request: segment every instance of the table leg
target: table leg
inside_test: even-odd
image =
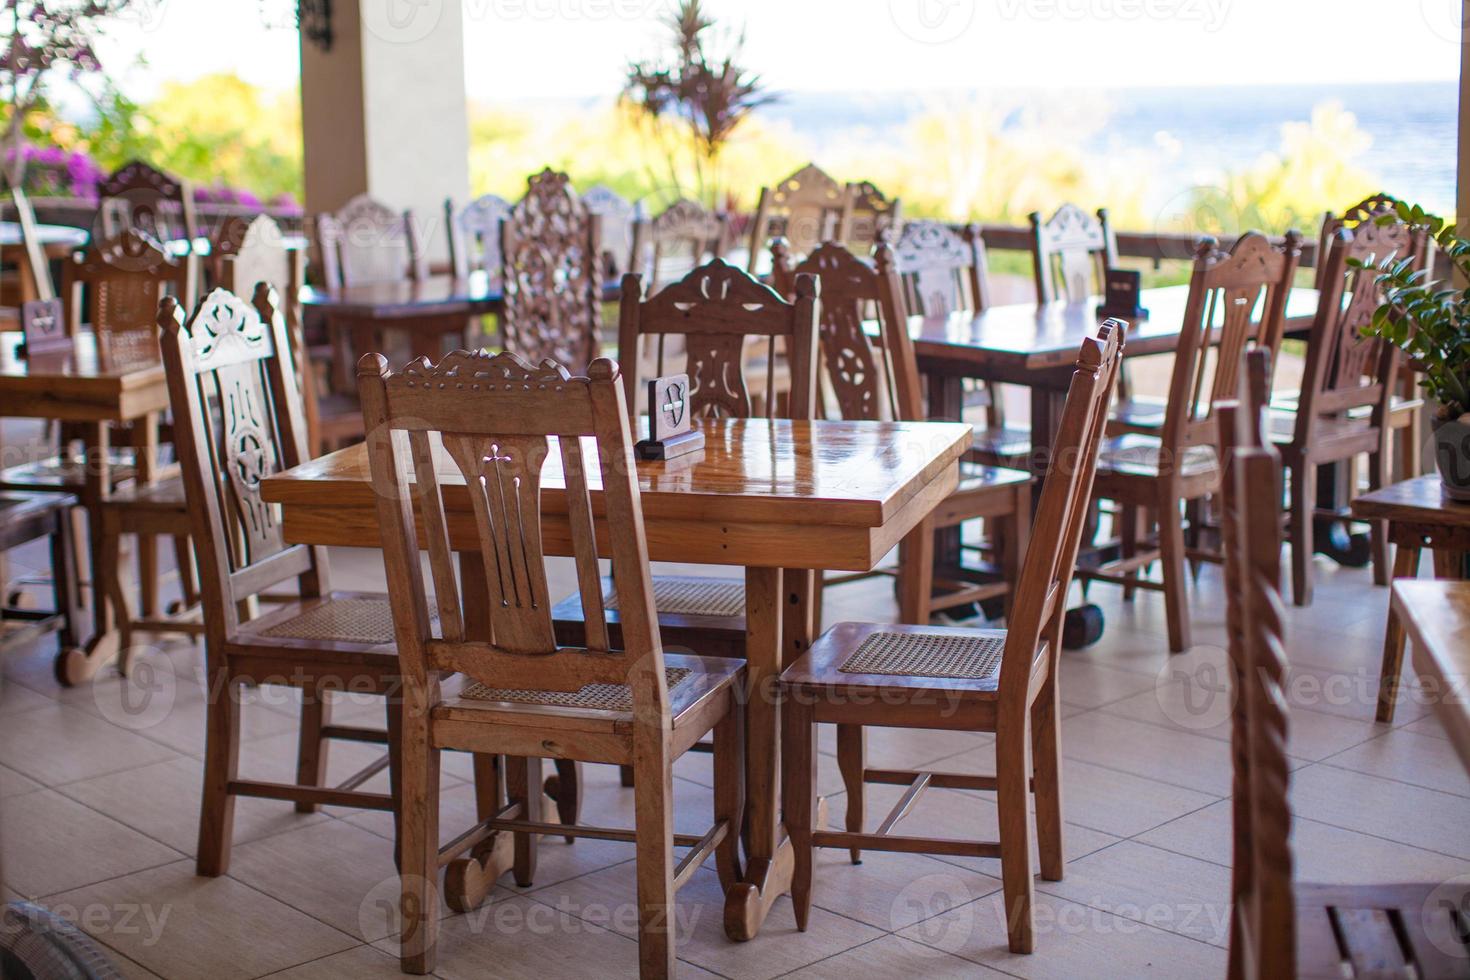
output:
[[[55,666],[58,682],[65,686],[72,686],[92,678],[99,668],[117,657],[120,644],[107,594],[107,582],[119,573],[116,567],[108,568],[103,554],[101,508],[110,491],[109,450],[109,422],[88,422],[82,428],[84,443],[84,476],[82,500],[88,511],[88,520],[92,585],[91,591],[94,625],[92,638],[82,647],[70,647],[60,650]]]
[[[802,612],[790,617],[783,612],[783,573],[780,569],[746,568],[747,662],[747,744],[746,767],[747,788],[748,856],[745,878],[727,891],[724,918],[726,935],[735,942],[753,939],[777,897],[790,891],[795,856],[790,841],[782,841],[778,816],[779,732],[778,680],[781,669],[783,623],[809,614]]]
[[[932,420],[962,421],[964,406],[963,378],[946,375],[928,375],[927,380],[928,418]],[[932,560],[935,567],[947,569],[957,569],[963,561],[961,527],[955,526],[933,529],[934,545]]]

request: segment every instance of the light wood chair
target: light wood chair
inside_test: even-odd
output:
[[[467,278],[472,272],[483,271],[493,286],[500,285],[503,265],[502,252],[502,227],[511,216],[512,206],[502,198],[492,194],[479,196],[461,209],[456,209],[452,200],[445,199],[446,224],[449,231],[450,260],[453,273],[457,278]]]
[[[321,267],[323,285],[330,289],[376,282],[387,282],[426,278],[426,262],[417,234],[417,225],[413,211],[397,211],[364,193],[351,198],[339,211],[317,215],[314,224],[314,241]]]
[[[920,379],[892,248],[880,242],[873,263],[855,257],[843,244],[827,241],[793,269],[783,247],[776,250],[773,279],[778,291],[791,295],[796,276],[811,275],[820,282],[820,350],[823,378],[842,419],[923,421],[926,417],[920,386]],[[935,509],[924,530],[903,544],[897,569],[901,622],[926,625],[934,612],[998,597],[1010,597],[1018,578],[1029,525],[1031,478],[1025,471],[992,467],[967,461],[961,464],[961,485]],[[996,582],[934,582],[933,528],[954,526],[978,518],[1004,531],[992,536],[996,544]],[[827,586],[869,577],[872,573],[826,577]],[[879,336],[871,337],[864,331],[864,319],[876,312]],[[945,590],[935,596],[935,585]]]
[[[674,894],[712,853],[725,888],[736,882],[743,799],[742,663],[725,659],[665,654],[659,637],[624,386],[614,363],[599,357],[581,378],[548,361],[534,368],[513,354],[455,352],[434,366],[421,359],[394,375],[379,354],[363,358],[358,372],[393,608],[394,634],[403,665],[402,966],[409,973],[434,970],[441,866],[469,852],[471,862],[514,834],[514,878],[525,887],[534,881],[537,835],[546,833],[636,842],[641,977],[671,977],[675,968]],[[632,765],[636,775],[634,830],[548,824],[539,820],[539,757]],[[442,850],[438,823],[439,753],[443,747],[509,755],[509,799]],[[541,489],[554,481],[564,485],[565,518],[548,515],[570,538],[587,618],[586,644],[571,648],[556,641],[546,592]],[[715,824],[701,837],[673,833],[672,762],[711,729],[715,739]],[[600,610],[604,584],[598,574],[598,536],[614,557],[622,644],[614,644]],[[462,564],[458,583],[446,528],[469,507],[482,551]],[[427,549],[434,588],[432,617],[420,552]],[[596,473],[603,488],[595,520],[588,475]],[[422,538],[415,526],[415,509],[425,522]],[[691,848],[676,864],[674,847]]]
[[[748,271],[754,274],[771,238],[778,235],[785,238],[793,258],[803,257],[823,241],[833,238],[838,231],[848,196],[844,187],[812,162],[771,187],[762,187],[750,229]]]
[[[1370,262],[1394,256],[1411,257],[1424,252],[1425,236],[1399,221],[1389,224],[1359,223],[1356,233],[1344,227],[1335,232],[1319,262],[1324,272],[1316,315],[1307,343],[1307,357],[1296,411],[1273,413],[1270,434],[1290,475],[1290,513],[1293,601],[1300,606],[1309,605],[1313,594],[1314,519],[1318,516],[1345,517],[1335,509],[1319,510],[1316,473],[1322,464],[1352,461],[1366,452],[1370,490],[1386,486],[1391,482],[1391,414],[1400,361],[1397,347],[1360,334],[1384,298],[1373,269],[1349,268],[1349,260]],[[1372,523],[1371,534],[1375,584],[1387,585],[1390,571],[1386,522]],[[1355,487],[1345,488],[1350,500]]]
[[[880,240],[894,241],[902,228],[902,207],[899,198],[888,199],[871,181],[849,182],[845,185],[843,207],[839,219],[836,239],[857,254],[869,253]]]
[[[1463,878],[1435,884],[1339,885],[1305,884],[1295,880],[1287,746],[1290,723],[1286,685],[1288,670],[1280,581],[1281,533],[1277,503],[1282,493],[1281,459],[1263,436],[1268,373],[1267,352],[1251,352],[1239,405],[1220,405],[1219,422],[1232,461],[1223,488],[1230,670],[1233,809],[1232,913],[1228,975],[1233,980],[1308,977],[1334,978],[1413,977],[1437,980],[1466,977],[1470,954],[1465,910],[1470,907],[1470,886]]]
[[[158,312],[166,375],[176,423],[176,439],[204,596],[208,704],[205,737],[205,772],[196,867],[200,875],[223,875],[229,868],[235,799],[242,796],[295,801],[298,812],[312,812],[321,804],[396,812],[398,797],[397,747],[399,723],[399,659],[392,645],[392,614],[386,595],[332,591],[326,548],[284,544],[278,509],[260,498],[261,479],[307,460],[303,413],[290,360],[288,332],[270,288],[262,283],[249,303],[224,290],[212,290],[186,324],[175,300],[165,299]],[[241,688],[249,683],[301,688],[303,698],[296,784],[242,779],[238,772]],[[328,746],[331,739],[384,743],[389,752],[335,788],[324,785]],[[387,731],[331,723],[328,691],[383,695],[387,709]],[[258,595],[295,577],[301,598],[277,604],[265,615],[254,615]],[[385,768],[390,771],[391,793],[369,792],[358,787]]]
[[[670,267],[684,257],[688,256],[688,267],[680,273],[680,277],[709,259],[722,258],[728,231],[728,216],[710,211],[695,201],[680,198],[651,220],[641,218],[634,229],[636,265],[632,270],[647,273],[648,294],[655,294],[662,286]]]
[[[805,931],[813,898],[813,848],[846,848],[856,863],[863,849],[1000,858],[1010,951],[1029,954],[1034,947],[1029,799],[1034,795],[1042,878],[1059,881],[1064,873],[1060,772],[1060,709],[1057,674],[1066,601],[1082,533],[1106,410],[1122,351],[1122,323],[1109,320],[1082,345],[1052,458],[1057,464],[1047,473],[1008,631],[842,623],[829,630],[782,675],[782,788],[785,819],[795,855],[792,895],[798,928]],[[863,743],[867,726],[995,732],[996,775],[986,776],[867,768]],[[923,791],[929,786],[997,792],[999,841],[940,839],[890,834]],[[848,799],[846,832],[814,828],[817,723],[837,723],[838,759]],[[864,786],[868,782],[908,786],[891,813],[871,833],[864,830]]]
[[[1186,529],[1181,507],[1215,492],[1219,483],[1217,428],[1211,407],[1216,394],[1235,390],[1241,355],[1249,346],[1277,351],[1283,334],[1285,306],[1299,255],[1300,236],[1290,231],[1281,247],[1273,246],[1263,234],[1252,231],[1240,237],[1227,254],[1206,238],[1197,249],[1161,427],[1152,420],[1135,429],[1127,417],[1111,419],[1097,472],[1096,497],[1117,502],[1121,534],[1121,559],[1079,573],[1087,580],[1100,580],[1122,585],[1129,600],[1138,587],[1164,592],[1170,651],[1183,652],[1191,643],[1185,576],[1185,560],[1218,561],[1220,555],[1197,546],[1186,553]],[[1145,514],[1151,514],[1158,529],[1156,542],[1141,539]],[[1139,577],[1139,571],[1157,561],[1161,566],[1161,582]],[[1189,536],[1195,538],[1200,527],[1190,527]]]
[[[571,190],[568,175],[547,169],[528,178],[527,192],[503,226],[503,308],[501,326],[505,348],[535,363],[548,357],[575,370],[583,370],[599,353],[603,277],[601,268],[600,223]]]
[[[598,217],[602,250],[602,279],[615,279],[630,271],[637,271],[638,243],[634,232],[645,216],[642,206],[626,199],[604,184],[596,184],[580,194],[580,200],[587,213]]]
[[[1031,245],[1038,302],[1045,303],[1060,299],[1072,302],[1078,302],[1103,292],[1106,270],[1117,264],[1117,247],[1105,207],[1097,210],[1095,218],[1074,204],[1065,203],[1050,217],[1043,221],[1040,211],[1027,215],[1031,226]]]

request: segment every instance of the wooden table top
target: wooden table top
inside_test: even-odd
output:
[[[317,308],[328,314],[347,317],[380,320],[465,315],[487,312],[499,306],[502,300],[502,290],[481,270],[463,278],[446,275],[434,275],[424,279],[366,283],[332,289],[305,287],[300,294],[303,305]],[[603,285],[603,298],[607,301],[616,299],[619,292],[619,282],[609,281]]]
[[[1428,688],[1425,696],[1430,697],[1463,763],[1470,771],[1470,582],[1438,579],[1395,579],[1392,584],[1392,604],[1413,643],[1415,668]]]
[[[66,225],[36,224],[38,243],[47,248],[54,246],[78,248],[84,247],[90,237],[87,230]],[[0,246],[17,246],[22,244],[21,230],[19,222],[0,222]]]
[[[18,331],[0,333],[0,416],[50,418],[66,421],[128,420],[168,407],[168,399],[162,361],[145,361],[103,366],[99,361],[94,335],[86,331],[77,337],[71,350],[24,358],[16,355],[24,336]]]
[[[1442,482],[1437,474],[1429,474],[1404,481],[1353,498],[1351,509],[1353,516],[1360,519],[1380,519],[1454,527],[1470,527],[1470,503],[1453,500],[1444,495]]]
[[[957,461],[969,443],[970,426],[958,423],[805,422],[721,419],[701,423],[707,440],[703,451],[668,461],[638,461],[637,465],[652,558],[717,564],[867,570],[957,484]],[[368,547],[377,542],[376,497],[370,483],[365,448],[358,444],[264,480],[263,498],[284,505],[283,523],[288,541]],[[565,515],[566,505],[558,452],[552,451],[543,472],[543,515]],[[468,550],[477,548],[467,497],[457,498],[449,489],[445,508],[463,518],[457,529],[451,512],[451,537]],[[447,459],[439,460],[446,488],[463,484],[457,471]],[[555,530],[547,530],[548,553],[553,553]]]
[[[1080,302],[1026,303],[995,305],[975,315],[967,312],[938,317],[911,317],[910,329],[922,367],[939,362],[1020,373],[1050,368],[1065,368],[1073,365],[1083,338],[1097,333],[1099,296]],[[1127,339],[1127,353],[1132,356],[1173,351],[1177,343],[1189,290],[1187,284],[1142,290],[1140,304],[1149,312],[1147,317],[1130,323]],[[1299,286],[1291,291],[1287,306],[1287,331],[1298,330],[1309,326],[1317,308],[1318,290]]]

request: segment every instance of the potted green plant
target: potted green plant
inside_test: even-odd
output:
[[[1409,256],[1376,257],[1377,282],[1384,289],[1384,299],[1363,333],[1381,338],[1404,351],[1412,367],[1421,374],[1420,384],[1436,404],[1433,417],[1435,459],[1447,497],[1470,502],[1470,288],[1433,278],[1429,269],[1417,269]],[[1460,236],[1454,225],[1420,207],[1399,202],[1394,213],[1380,215],[1375,221],[1381,225],[1401,220],[1426,231],[1450,262],[1458,283],[1470,283],[1470,241]],[[1359,268],[1370,267],[1366,262],[1353,262]]]

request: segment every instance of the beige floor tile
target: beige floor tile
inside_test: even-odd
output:
[[[125,980],[162,980],[156,974],[128,958],[119,952],[109,947],[104,947],[104,951],[108,957],[109,961]]]
[[[154,837],[190,857],[196,853],[203,764],[193,758],[178,758],[161,763],[66,785],[60,792],[113,816],[130,827]],[[265,836],[301,828],[330,818],[320,814],[298,814],[290,802],[240,797],[236,801],[233,839],[236,845]],[[272,778],[293,779],[293,765],[277,767]]]
[[[1470,860],[1470,799],[1344,770],[1315,765],[1293,774],[1289,799],[1296,815],[1396,841]]]
[[[269,975],[272,980],[398,980],[403,976],[396,958],[369,945],[364,945],[343,952],[334,954]]]
[[[613,931],[527,897],[518,896],[442,921],[434,975],[451,980],[490,977],[526,977],[635,976],[638,971],[638,944]],[[679,976],[710,977],[707,972],[689,963],[679,964]],[[392,942],[382,941],[376,947],[396,951]]]
[[[41,707],[45,707],[54,700],[39,692],[15,682],[0,679],[0,714],[15,714]]]
[[[1201,941],[1228,947],[1230,903],[1230,870],[1211,863],[1132,841],[1123,841],[1068,863],[1064,881],[1038,881],[1036,887],[1053,895]]]
[[[58,703],[16,715],[0,716],[0,763],[51,786],[140,766],[176,757],[172,750],[79,710]]]
[[[1153,687],[1152,683],[1137,672],[1104,665],[1088,659],[1076,658],[1064,653],[1060,661],[1059,684],[1061,696],[1064,703],[1083,708],[1094,708],[1117,701]]]
[[[0,798],[17,795],[33,791],[41,787],[41,784],[7,767],[0,766]]]
[[[906,926],[918,920],[979,898],[1001,886],[998,879],[924,855],[871,851],[863,852],[861,864],[853,865],[846,850],[823,848],[815,850],[813,905],[888,932]]]
[[[1005,975],[937,949],[896,936],[886,936],[791,973],[788,977],[809,979],[841,977],[847,980],[889,980],[894,977],[913,976],[928,978],[951,978],[1000,977]]]
[[[1063,719],[1061,741],[1064,758],[1099,765],[1218,797],[1228,796],[1231,784],[1230,746],[1223,741],[1182,733],[1166,733],[1155,727],[1097,711]]]
[[[1367,727],[1372,724],[1375,716],[1380,675],[1377,665],[1370,668],[1344,668],[1322,667],[1303,661],[1291,663],[1285,688],[1288,701],[1292,705],[1359,721]],[[1403,724],[1431,713],[1432,709],[1423,698],[1400,697],[1395,714],[1395,724]]]
[[[1224,975],[1227,955],[1225,949],[1157,929],[1136,921],[1038,892],[1035,900],[1036,952],[1027,956],[1008,952],[1003,899],[999,892],[974,903],[917,924],[899,933],[903,937],[932,946],[1012,975],[1030,978],[1135,978],[1143,976],[1166,976],[1172,978],[1212,978]]]
[[[928,768],[938,761],[963,752],[982,750],[993,743],[993,735],[987,733],[923,729],[871,727],[866,730],[866,766],[873,768]],[[818,749],[826,758],[819,760],[819,769],[835,765],[836,745],[836,726],[823,726],[819,732]]]
[[[181,854],[130,829],[114,819],[47,789],[5,800],[4,870],[7,883],[27,896],[42,897],[175,860]]]
[[[1470,796],[1470,778],[1449,740],[1403,731],[1381,735],[1325,760],[1327,765],[1344,768],[1462,796]]]
[[[183,861],[111,880],[56,896],[50,903],[56,909],[70,908],[80,915],[89,932],[154,973],[166,978],[207,977],[224,979],[257,977],[358,945],[351,937],[231,878],[204,878],[194,875],[193,862]]]

